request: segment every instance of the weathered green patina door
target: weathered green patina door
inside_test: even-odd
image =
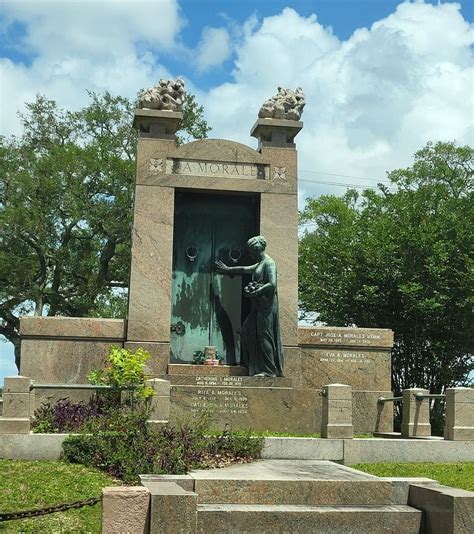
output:
[[[248,311],[248,302],[242,298],[242,288],[248,282],[247,277],[237,275],[230,277],[215,272],[214,262],[219,259],[230,265],[251,264],[245,245],[247,240],[258,233],[258,198],[254,196],[204,194],[204,193],[176,192],[175,199],[171,333],[171,362],[190,363],[196,350],[204,350],[205,345],[214,345],[224,357],[227,364],[238,364],[240,359],[240,327]]]

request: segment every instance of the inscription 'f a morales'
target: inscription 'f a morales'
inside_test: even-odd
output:
[[[221,162],[186,160],[178,158],[169,158],[167,161],[167,172],[171,174],[188,175],[197,175],[223,177],[245,178],[268,179],[269,175],[269,165],[249,163],[235,163]]]

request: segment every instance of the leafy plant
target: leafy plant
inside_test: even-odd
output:
[[[82,402],[74,403],[67,398],[61,399],[56,404],[44,403],[35,411],[32,427],[34,433],[60,433],[75,432],[82,429],[86,423],[104,413],[105,409],[105,405],[104,400],[94,395],[87,403]]]
[[[118,390],[131,388],[131,392],[128,401],[133,402],[137,398],[141,400],[145,400],[153,396],[153,388],[145,386],[145,365],[150,357],[149,353],[140,347],[134,352],[121,347],[111,346],[107,358],[107,363],[104,369],[90,371],[87,376],[92,385],[108,385]]]
[[[89,432],[82,434],[69,436],[63,443],[63,455],[67,461],[96,467],[127,482],[137,482],[139,474],[145,473],[168,474],[186,474],[190,469],[212,467],[239,461],[247,461],[260,456],[263,439],[252,437],[250,433],[234,432],[227,429],[222,434],[212,435],[208,426],[209,421],[207,415],[202,415],[197,419],[175,425],[166,425],[158,431],[152,431],[146,424],[146,417],[133,417],[126,421],[122,418],[112,419],[106,432],[104,425],[89,427]]]
[[[204,351],[200,350],[197,350],[193,352],[193,357],[192,364],[201,365],[205,362],[207,358],[206,357]],[[216,351],[215,355],[215,359],[220,360],[218,361],[222,364],[224,360],[224,356],[218,351]]]
[[[195,350],[193,354],[193,359],[192,364],[198,364],[196,365],[204,364],[204,362],[206,359],[206,358],[203,351],[199,350]]]

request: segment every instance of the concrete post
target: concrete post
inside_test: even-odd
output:
[[[102,489],[102,534],[109,534],[123,533],[134,534],[149,534],[150,530],[149,522],[150,512],[150,493],[148,489],[142,486],[132,487],[107,487]]]
[[[170,382],[162,379],[150,379],[145,382],[145,385],[151,387],[154,391],[154,396],[149,399],[150,407],[150,411],[149,418],[147,422],[148,425],[159,428],[168,422],[170,409]]]
[[[347,385],[339,384],[331,384],[323,386],[322,416],[321,433],[321,438],[340,438],[349,439],[353,437],[352,408],[352,387]]]
[[[446,388],[446,412],[445,435],[445,439],[450,440],[465,440],[474,441],[474,389],[470,388]]]
[[[403,390],[402,420],[401,433],[403,438],[422,436],[430,436],[431,434],[429,399],[417,400],[416,397],[416,393],[429,394],[429,391],[425,389],[415,388]]]
[[[0,419],[0,434],[28,434],[30,431],[30,419],[33,415],[35,406],[34,395],[30,390],[32,380],[28,377],[16,376],[5,377],[4,381],[3,396],[3,413]]]

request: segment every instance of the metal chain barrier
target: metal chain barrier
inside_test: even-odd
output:
[[[101,501],[101,497],[93,497],[81,501],[77,501],[69,503],[65,503],[54,506],[18,512],[0,513],[0,522],[29,518],[33,518],[58,512],[66,511],[70,509],[78,509],[87,506],[92,506]]]

